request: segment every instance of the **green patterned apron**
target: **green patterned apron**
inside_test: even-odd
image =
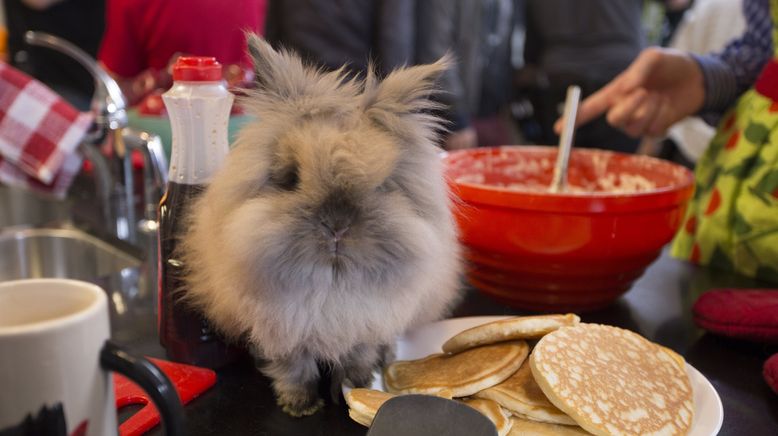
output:
[[[724,117],[710,145],[695,168],[696,190],[686,214],[684,224],[675,237],[671,251],[671,255],[704,265],[732,270],[748,276],[778,282],[778,25],[778,0],[770,0],[773,29],[774,58],[766,65],[754,87],[741,96],[734,107]]]

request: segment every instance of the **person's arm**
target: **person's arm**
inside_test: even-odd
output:
[[[763,19],[770,20],[768,0],[744,0],[748,28],[743,37],[732,42],[720,55],[696,56],[676,50],[652,48],[644,50],[626,70],[603,88],[582,102],[576,124],[584,124],[603,113],[607,113],[607,120],[612,125],[635,137],[646,135],[661,136],[671,125],[687,116],[704,111],[722,111],[732,104],[740,93],[752,85],[765,63],[772,55],[771,27],[766,28],[761,24]],[[555,131],[561,129],[561,120],[555,124]]]
[[[660,136],[675,122],[697,112],[702,108],[705,96],[703,75],[699,64],[687,53],[677,50],[652,47],[644,50],[630,66],[604,87],[587,98],[581,103],[575,125],[585,124],[604,113],[609,124],[622,130],[630,136],[637,137],[645,135]],[[558,133],[561,129],[561,118],[554,127]]]
[[[741,37],[732,41],[719,53],[707,55],[691,55],[701,67],[705,83],[705,101],[702,108],[702,112],[710,112],[721,113],[731,106],[739,95],[752,86],[765,64],[773,56],[772,37],[772,26],[769,8],[769,0],[743,0],[743,10],[746,21],[746,31]]]

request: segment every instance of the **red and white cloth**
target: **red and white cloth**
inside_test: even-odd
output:
[[[46,86],[8,65],[0,61],[0,182],[11,185],[19,186],[63,197],[81,166],[81,157],[75,150],[91,125],[93,114],[81,113]]]

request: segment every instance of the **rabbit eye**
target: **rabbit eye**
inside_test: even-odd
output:
[[[298,187],[299,183],[299,178],[298,171],[296,167],[290,167],[280,172],[273,177],[272,178],[274,183],[279,189],[287,191],[293,191]]]
[[[390,192],[399,189],[399,186],[394,180],[390,179],[386,179],[382,184],[378,186],[377,190],[381,192]]]

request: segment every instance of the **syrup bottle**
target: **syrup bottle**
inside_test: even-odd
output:
[[[233,98],[222,81],[222,66],[212,57],[180,57],[173,67],[174,86],[162,96],[170,119],[172,134],[172,148],[167,189],[160,203],[159,214],[159,300],[158,329],[161,343],[171,360],[204,367],[218,368],[239,358],[242,351],[223,342],[198,311],[179,300],[186,291],[182,276],[185,267],[177,257],[177,245],[184,232],[185,217],[195,198],[203,192],[211,176],[221,165],[229,150],[227,126]]]

